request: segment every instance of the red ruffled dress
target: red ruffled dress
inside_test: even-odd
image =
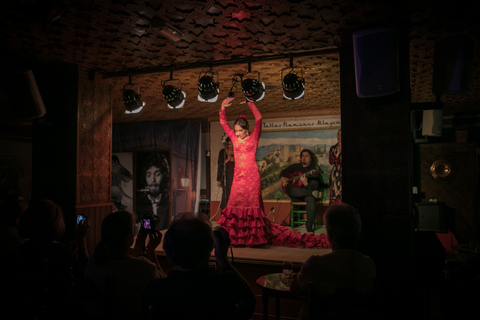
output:
[[[286,227],[277,225],[266,218],[261,193],[261,181],[260,174],[255,157],[262,126],[262,118],[260,113],[253,102],[249,102],[249,106],[255,118],[255,124],[253,132],[243,140],[238,138],[233,130],[228,124],[225,110],[220,109],[220,123],[233,144],[235,159],[234,176],[229,199],[227,205],[222,211],[222,217],[217,221],[229,233],[232,245],[236,246],[240,245],[255,246],[269,244],[277,246],[320,248],[329,248],[330,245],[325,234],[318,235],[295,232]]]

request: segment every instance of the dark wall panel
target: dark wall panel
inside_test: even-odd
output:
[[[467,243],[472,240],[477,240],[478,232],[479,228],[477,214],[477,188],[476,147],[475,143],[437,143],[433,144],[425,144],[420,146],[420,153],[421,161],[420,165],[421,179],[420,189],[425,195],[425,201],[435,199],[446,204],[450,208],[454,210],[454,223],[450,226],[460,243]],[[451,166],[451,174],[444,177],[435,177],[430,173],[430,168],[435,162],[441,160],[446,160]]]

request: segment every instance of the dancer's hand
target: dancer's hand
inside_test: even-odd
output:
[[[224,109],[230,106],[232,102],[234,99],[234,97],[228,97],[222,101],[221,108]]]

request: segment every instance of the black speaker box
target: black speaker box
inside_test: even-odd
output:
[[[435,95],[448,94],[465,94],[467,95],[471,93],[471,84],[474,67],[473,55],[474,49],[473,39],[467,35],[457,35],[435,41],[433,83],[432,91]]]
[[[356,32],[353,35],[355,66],[356,90],[358,97],[363,98],[384,96],[400,91],[399,79],[398,34],[396,29],[390,28],[382,28],[380,29],[372,29]]]
[[[15,119],[30,119],[43,116],[46,112],[45,107],[36,82],[33,72],[29,70],[27,71],[6,73],[0,75],[0,96],[2,113],[6,118]]]

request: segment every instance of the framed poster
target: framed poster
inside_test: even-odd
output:
[[[167,229],[169,225],[171,215],[170,190],[171,185],[170,180],[170,153],[167,151],[149,151],[147,152],[136,152],[135,173],[136,192],[135,201],[135,212],[137,215],[137,219],[142,219],[147,217],[152,218],[156,228],[160,230]]]
[[[134,198],[133,189],[133,153],[121,152],[123,153],[114,153],[112,156],[112,175],[111,200],[113,203],[115,211],[124,210],[131,212],[134,212],[133,196]]]

